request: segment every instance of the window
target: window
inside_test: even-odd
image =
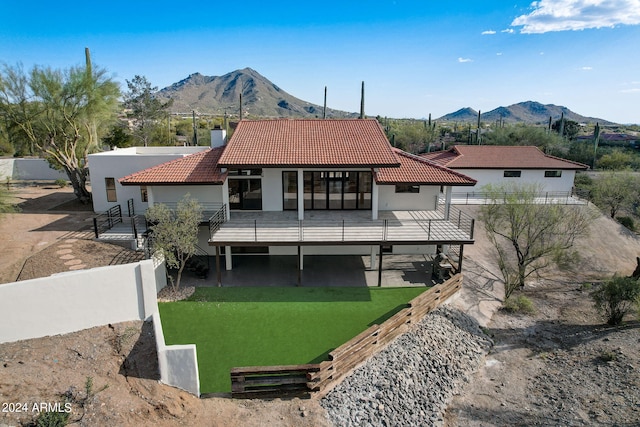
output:
[[[395,193],[419,193],[420,189],[419,185],[411,184],[396,184],[395,187]]]
[[[140,186],[141,200],[143,202],[148,202],[148,194],[147,187],[145,186]]]
[[[230,209],[247,210],[262,210],[262,200],[261,179],[240,179],[236,178],[228,180],[229,190],[229,203]]]
[[[504,173],[504,177],[518,178],[521,177],[521,171],[517,170],[505,170]]]
[[[562,171],[560,170],[549,170],[544,172],[546,173],[544,174],[545,178],[558,178],[562,176]]]
[[[304,208],[307,210],[346,210],[355,209],[362,210],[371,209],[372,177],[371,172],[365,171],[325,171],[319,172],[305,171],[303,176],[304,182]]]
[[[297,210],[297,171],[282,171],[283,181],[283,210]]]
[[[262,169],[231,169],[229,170],[228,171],[228,175],[233,176],[261,176],[262,174]]]
[[[116,187],[115,182],[115,178],[111,177],[107,178],[105,178],[105,183],[107,199],[108,202],[117,202]]]

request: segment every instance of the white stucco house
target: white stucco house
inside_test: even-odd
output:
[[[535,146],[501,146],[479,145],[457,145],[448,150],[423,154],[421,157],[435,163],[473,178],[477,181],[476,185],[466,191],[478,192],[480,188],[488,184],[500,184],[508,182],[525,183],[535,183],[541,186],[541,190],[546,193],[571,194],[576,171],[589,169],[587,165],[563,159],[545,154]]]
[[[113,193],[112,179],[116,180],[117,203],[126,203],[126,198],[133,198],[137,213],[156,203],[174,204],[188,193],[203,205],[205,212],[200,233],[200,246],[215,257],[218,271],[223,257],[226,269],[233,269],[232,254],[257,253],[268,255],[298,255],[299,267],[303,269],[303,257],[321,254],[371,255],[372,265],[377,254],[433,254],[440,246],[473,244],[473,220],[458,212],[452,219],[450,200],[453,187],[476,185],[476,180],[431,161],[402,151],[391,146],[378,122],[371,119],[327,120],[279,119],[275,120],[242,120],[227,143],[223,130],[212,130],[212,147],[199,148],[187,155],[170,154],[177,157],[153,166],[139,160],[152,155],[146,150],[129,149],[126,156],[117,152],[101,153],[90,158],[91,179],[106,186],[93,186],[95,211],[109,207],[109,192]]]

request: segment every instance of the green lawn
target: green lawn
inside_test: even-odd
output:
[[[375,323],[380,323],[406,306],[407,302],[428,288],[301,288],[287,287],[237,288],[197,288],[195,293],[189,300],[170,303],[159,303],[166,344],[196,344],[202,393],[230,392],[229,372],[231,367],[280,365],[314,363],[327,359],[328,353]]]

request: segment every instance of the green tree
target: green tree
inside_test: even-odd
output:
[[[630,153],[628,153],[619,149],[615,149],[609,153],[603,155],[597,162],[597,166],[602,169],[609,170],[621,170],[629,168],[633,164],[634,160],[634,156]]]
[[[152,239],[152,249],[163,254],[168,267],[177,269],[177,275],[175,281],[171,280],[171,285],[174,292],[179,288],[183,271],[188,260],[196,253],[198,238],[198,227],[202,217],[202,206],[187,193],[178,203],[176,209],[172,210],[164,204],[156,204],[149,208],[145,214],[148,221],[152,224],[150,228]]]
[[[128,91],[124,96],[124,107],[129,110],[127,116],[134,120],[134,136],[145,146],[151,145],[152,140],[152,136],[156,128],[160,125],[159,121],[167,117],[167,110],[171,107],[173,100],[163,102],[155,97],[154,94],[158,89],[157,87],[152,87],[150,82],[143,76],[135,75],[131,81],[126,80]]]
[[[517,124],[493,129],[483,135],[483,144],[490,145],[507,145],[530,146],[535,146],[546,152],[557,149],[561,145],[562,141],[557,134],[547,132],[545,128],[536,126]]]
[[[105,70],[93,68],[88,73],[86,68],[74,67],[64,71],[36,66],[27,74],[19,64],[14,67],[4,66],[0,78],[0,111],[13,131],[38,149],[54,168],[65,171],[73,187],[76,196],[83,204],[91,201],[91,195],[86,186],[88,173],[87,156],[95,145],[95,136],[105,131],[106,125],[115,119],[119,89],[117,84],[107,77]]]
[[[133,145],[133,137],[130,132],[126,123],[120,121],[112,126],[109,132],[103,139],[104,144],[108,145],[112,150],[114,147],[121,148],[129,147]]]
[[[485,230],[498,255],[498,265],[505,281],[505,301],[516,289],[524,287],[526,279],[533,274],[538,273],[554,264],[560,265],[573,255],[567,252],[573,245],[576,238],[587,234],[590,222],[595,216],[587,206],[571,206],[556,204],[538,204],[535,199],[542,189],[537,185],[488,185],[482,188],[489,203],[482,206],[480,218],[484,223]]]
[[[573,140],[580,130],[580,124],[576,121],[564,119],[557,119],[552,125],[552,129],[558,133],[562,132],[561,137],[565,137],[570,140]]]
[[[619,325],[622,321],[625,315],[635,307],[640,300],[640,281],[634,278],[617,276],[597,288],[590,294],[597,309],[606,318],[608,325]]]
[[[592,197],[595,204],[602,209],[607,210],[611,218],[615,218],[616,214],[622,209],[627,209],[632,210],[633,203],[637,203],[640,196],[640,179],[632,175],[628,172],[606,172],[598,176],[594,181],[592,188]]]

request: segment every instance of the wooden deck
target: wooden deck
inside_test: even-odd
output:
[[[371,212],[315,212],[303,221],[298,221],[290,212],[270,212],[232,213],[230,220],[221,224],[220,228],[214,232],[209,242],[212,246],[265,245],[352,245],[451,244],[473,244],[473,220],[470,218],[450,220],[444,220],[438,211],[382,211],[379,220],[367,219],[365,215]]]

